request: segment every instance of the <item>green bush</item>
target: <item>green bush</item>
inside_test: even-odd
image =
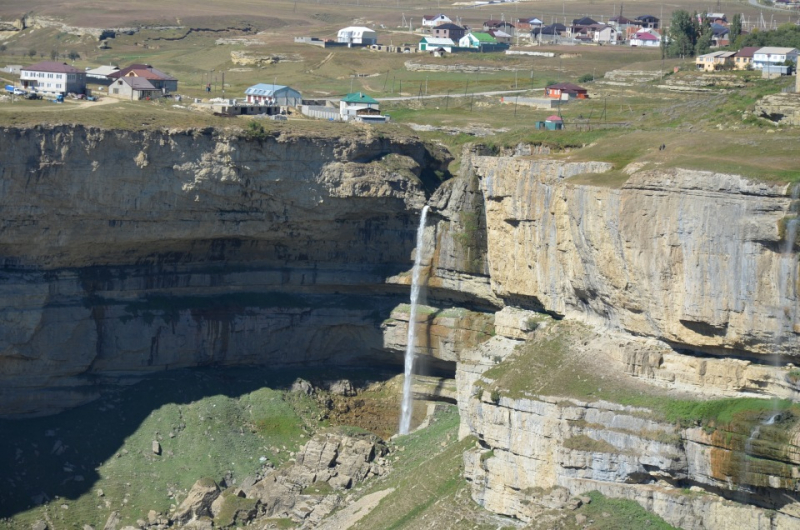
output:
[[[588,74],[588,73],[579,77],[578,80],[579,83],[584,83],[594,81],[594,74]]]
[[[493,403],[497,403],[499,402],[500,396],[499,390],[495,388],[495,389],[492,390],[490,394],[490,398]]]

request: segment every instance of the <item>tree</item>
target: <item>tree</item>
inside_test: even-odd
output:
[[[58,52],[55,50],[51,50],[50,55],[51,60],[55,60],[54,61],[58,58]]]
[[[741,35],[742,31],[742,23],[740,14],[735,14],[732,19],[729,30],[730,34],[729,39],[731,43],[735,42],[737,38]]]
[[[669,32],[669,44],[667,48],[667,55],[671,57],[686,56],[690,56],[694,54],[697,36],[697,26],[696,17],[692,17],[686,10],[677,10],[673,12]]]
[[[7,48],[5,44],[0,44],[0,52],[5,52]]]
[[[73,50],[71,50],[68,55],[68,58],[72,61],[74,61],[80,59],[80,54],[77,52]]]
[[[708,53],[710,49],[712,42],[712,37],[713,33],[710,29],[702,33],[700,37],[699,37],[695,46],[695,55],[702,55]]]
[[[28,55],[32,58],[34,58],[36,55],[37,51],[33,48],[32,48],[28,50]]]

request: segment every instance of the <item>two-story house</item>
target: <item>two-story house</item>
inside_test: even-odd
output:
[[[467,29],[461,26],[451,23],[444,23],[433,28],[432,33],[434,38],[450,39],[456,42],[462,38],[467,33]]]
[[[784,64],[787,60],[797,64],[798,52],[797,48],[781,47],[764,47],[758,49],[753,56],[752,64],[754,69],[762,70],[767,66],[779,66]]]
[[[698,70],[709,72],[725,69],[733,67],[733,58],[736,52],[715,51],[710,53],[699,56],[695,58],[697,71]]]
[[[42,92],[66,94],[71,93],[83,94],[86,89],[86,75],[84,71],[66,64],[52,61],[43,61],[20,69],[20,82],[24,88]]]
[[[647,29],[659,29],[660,19],[652,15],[642,15],[635,18],[635,23],[642,28]]]
[[[737,51],[734,57],[734,69],[739,70],[747,70],[750,66],[752,62],[755,52],[759,50],[759,47],[744,47]]]
[[[447,23],[452,23],[452,20],[444,14],[438,14],[436,15],[424,15],[422,19],[422,27],[429,29],[434,28],[439,25]]]

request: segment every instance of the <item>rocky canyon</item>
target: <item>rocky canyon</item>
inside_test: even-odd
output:
[[[421,257],[428,297],[418,314],[416,354],[456,381],[455,392],[434,392],[436,399],[458,403],[460,437],[476,441],[463,455],[463,470],[473,501],[492,512],[527,523],[576,502],[588,491],[633,500],[681,529],[796,528],[800,523],[800,371],[800,313],[797,241],[786,240],[800,207],[790,186],[721,173],[569,160],[544,148],[495,151],[476,144],[465,148],[457,176],[447,173],[451,156],[442,146],[365,129],[350,137],[281,133],[261,135],[216,130],[120,131],[74,126],[2,129],[0,168],[0,417],[21,418],[54,414],[94,400],[105,391],[167,370],[200,366],[392,366],[399,374],[407,339],[410,268],[415,256]],[[423,247],[414,248],[420,210],[429,205]],[[594,184],[589,176],[624,171],[620,185]]]

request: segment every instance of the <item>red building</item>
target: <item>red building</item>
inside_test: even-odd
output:
[[[572,83],[559,83],[545,87],[545,96],[554,99],[588,99],[588,90]]]

